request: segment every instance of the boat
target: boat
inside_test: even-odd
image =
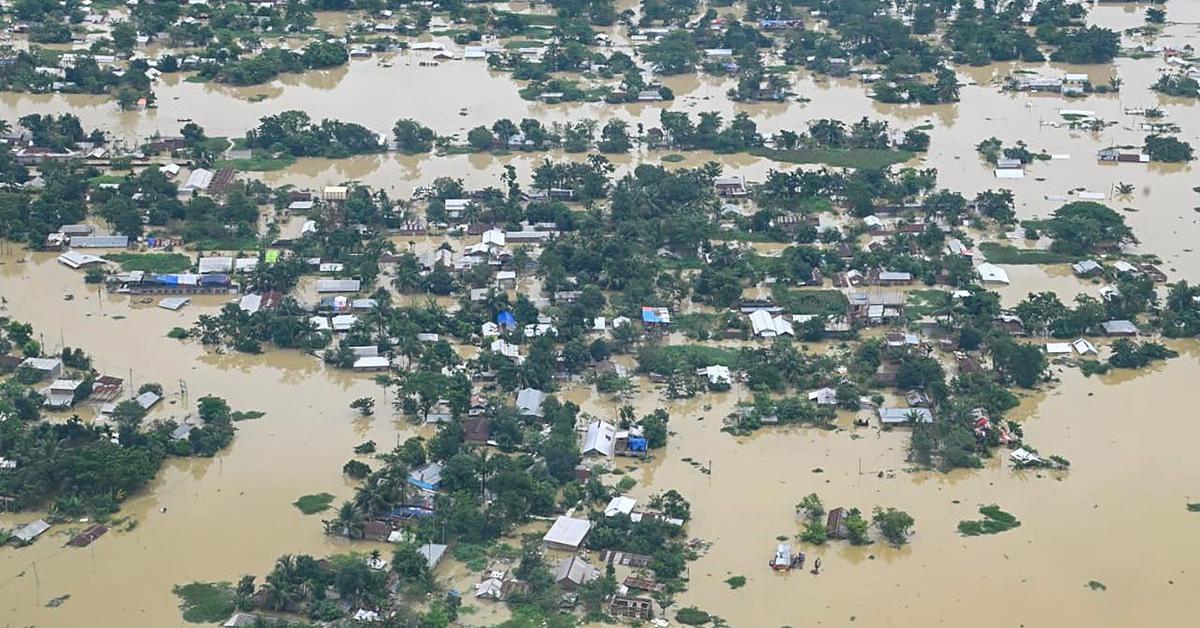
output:
[[[191,118],[177,118],[176,122],[183,123],[189,123],[193,121]]]

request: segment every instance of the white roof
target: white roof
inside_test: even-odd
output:
[[[1081,355],[1097,355],[1098,350],[1093,343],[1083,338],[1079,338],[1071,343],[1072,348]]]
[[[334,331],[345,331],[350,329],[357,320],[357,316],[350,314],[345,314],[332,317],[331,324]]]
[[[929,423],[933,422],[933,417],[931,411],[926,408],[907,408],[881,407],[878,411],[880,421],[885,424],[901,424],[908,423],[910,415],[915,414],[917,422],[925,423]]]
[[[1035,454],[1023,448],[1020,448],[1010,453],[1010,459],[1018,463],[1032,463],[1039,462],[1040,458]]]
[[[590,530],[591,521],[564,516],[559,516],[543,538],[544,542],[574,547],[579,546]]]
[[[231,271],[233,267],[234,261],[233,257],[217,256],[215,257],[203,257],[198,260],[198,271],[201,274],[218,273],[227,273]]]
[[[611,499],[605,510],[605,517],[612,517],[621,514],[629,515],[633,510],[637,503],[636,499],[626,496],[616,496]]]
[[[581,454],[585,455],[594,452],[609,457],[613,456],[615,451],[616,427],[600,419],[588,425],[581,449]]]
[[[360,287],[360,280],[352,279],[325,279],[316,281],[316,289],[318,293],[355,292],[359,291]]]
[[[1050,355],[1058,355],[1069,354],[1073,351],[1071,343],[1048,343],[1046,346],[1046,353]]]
[[[731,383],[732,379],[732,375],[730,370],[727,366],[719,365],[711,365],[697,370],[699,375],[706,376],[711,384]]]
[[[144,409],[149,409],[161,401],[161,396],[151,390],[138,395],[134,400]]]
[[[527,415],[542,416],[542,406],[547,395],[541,390],[530,388],[525,388],[518,391],[516,404],[520,414]]]
[[[503,247],[506,245],[506,239],[505,232],[500,229],[493,228],[486,231],[482,234],[481,244]]]
[[[206,190],[211,183],[215,172],[201,168],[194,170],[190,173],[187,181],[183,187],[187,189],[191,189]]]
[[[173,311],[177,311],[190,302],[190,299],[186,297],[165,297],[158,304],[159,307]]]
[[[999,179],[1023,179],[1025,175],[1024,171],[1020,169],[1015,169],[999,168],[994,170],[995,177]]]
[[[63,362],[58,358],[50,358],[30,357],[23,360],[19,366],[25,366],[42,371],[50,371],[56,369],[61,368]]]
[[[432,543],[425,543],[418,546],[418,553],[425,557],[428,567],[431,569],[437,566],[441,561],[448,547],[448,545]]]
[[[353,365],[354,369],[385,369],[389,367],[390,363],[387,357],[379,356],[364,356],[356,359]]]
[[[1127,320],[1112,320],[1101,323],[1106,333],[1121,333],[1136,334],[1138,330],[1135,324]]]
[[[772,317],[770,313],[764,310],[756,310],[749,315],[754,334],[765,337],[771,337],[783,335],[794,335],[794,329],[791,323],[781,316]]]
[[[262,295],[256,294],[247,294],[239,299],[238,304],[242,310],[252,314],[258,311],[261,307]]]
[[[1010,281],[1006,271],[1002,268],[992,263],[985,262],[976,267],[976,271],[983,283],[994,283],[1009,284]]]
[[[92,264],[102,264],[108,262],[102,257],[71,250],[69,250],[57,257],[59,262],[73,269],[77,269]]]
[[[819,405],[837,405],[837,394],[835,389],[830,387],[825,387],[809,393],[808,399]]]

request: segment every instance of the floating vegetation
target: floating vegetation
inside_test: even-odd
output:
[[[306,515],[316,514],[328,509],[335,497],[332,494],[322,492],[303,496],[292,504]]]
[[[228,618],[235,610],[234,597],[234,591],[228,582],[207,583],[199,582],[173,586],[173,593],[181,599],[180,607],[182,611],[184,620],[191,623],[205,623],[209,624],[222,621]]]
[[[1013,515],[1002,510],[998,505],[994,504],[980,507],[978,512],[985,517],[979,520],[968,520],[960,521],[958,525],[958,532],[964,536],[974,536],[996,534],[1021,526],[1020,521]]]

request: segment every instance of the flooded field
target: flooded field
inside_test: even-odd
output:
[[[646,381],[632,400],[640,415],[662,406],[670,410],[673,439],[655,461],[633,473],[636,498],[675,487],[693,503],[689,535],[713,542],[712,550],[691,565],[689,590],[677,597],[676,608],[694,604],[739,626],[1183,626],[1194,625],[1200,579],[1199,515],[1187,512],[1184,504],[1200,500],[1200,466],[1191,462],[1200,430],[1189,388],[1200,380],[1200,348],[1179,342],[1180,357],[1138,373],[1086,378],[1077,369],[1056,367],[1059,385],[1025,399],[1015,414],[1032,443],[1071,460],[1070,472],[1014,471],[1008,460],[989,460],[983,470],[943,474],[906,471],[907,432],[863,428],[766,430],[745,438],[720,432],[721,420],[749,392],[741,389],[684,402],[668,402]],[[54,534],[23,550],[0,549],[0,622],[5,626],[181,626],[173,584],[264,574],[281,553],[323,555],[375,546],[323,535],[319,515],[304,516],[291,503],[301,495],[325,491],[346,499],[354,487],[339,471],[357,444],[374,439],[383,450],[420,431],[390,410],[391,402],[369,376],[327,369],[313,356],[275,350],[260,356],[215,353],[165,337],[168,331],[221,308],[223,298],[200,298],[179,312],[138,305],[126,297],[96,293],[50,255],[15,249],[0,255],[0,315],[33,322],[48,346],[81,346],[95,357],[99,371],[163,385],[169,400],[149,418],[183,414],[183,390],[191,402],[211,392],[235,407],[266,412],[262,419],[239,423],[234,444],[213,459],[171,459],[147,491],[126,501],[121,511],[138,522],[130,531],[113,531],[86,549],[62,547],[66,537]],[[1096,164],[1098,147],[1141,143],[1144,136],[1124,107],[1159,106],[1192,142],[1200,137],[1197,105],[1151,94],[1162,60],[1117,60],[1123,93],[1076,100],[1003,94],[991,83],[1012,71],[1007,64],[958,71],[970,81],[957,105],[918,108],[871,102],[858,82],[794,77],[805,104],[739,105],[726,100],[727,79],[683,77],[667,81],[678,97],[671,110],[750,112],[763,133],[800,128],[815,118],[882,118],[901,128],[933,124],[931,151],[913,165],[939,169],[939,184],[964,193],[1009,186],[1021,218],[1046,215],[1073,189],[1110,194],[1118,181],[1136,186],[1131,196],[1111,198],[1142,242],[1138,252],[1158,254],[1172,280],[1200,277],[1198,178],[1191,165]],[[151,132],[176,133],[179,118],[193,118],[212,135],[240,136],[263,116],[292,107],[386,131],[397,118],[412,117],[446,134],[507,117],[552,121],[617,117],[656,126],[660,105],[549,105],[522,101],[509,77],[470,60],[419,68],[419,53],[404,53],[385,68],[373,59],[242,90],[170,79],[158,87],[158,110],[122,113],[108,100],[84,96],[0,94],[0,118],[11,120],[30,112],[69,112],[132,143]],[[495,184],[504,164],[526,177],[543,155],[412,157],[391,154],[338,160],[305,159],[284,171],[261,174],[266,183],[316,187],[354,179],[404,196],[437,176],[461,177],[468,186]],[[766,566],[777,538],[801,531],[794,505],[814,491],[830,506],[896,506],[916,517],[916,532],[906,547],[829,545],[821,549],[823,573],[776,574]],[[1098,290],[1061,267],[1007,266],[1013,284],[1000,290],[1006,307],[1032,291],[1053,290],[1064,300]],[[1024,180],[999,182],[973,148],[988,135],[1068,158],[1035,162]],[[1022,526],[999,536],[960,538],[955,525],[991,502],[1018,516]],[[1171,2],[1172,24],[1158,43],[1194,42],[1200,26],[1200,2]],[[754,180],[783,165],[750,156],[687,153],[681,167],[713,160]],[[1088,109],[1117,124],[1097,133],[1058,128],[1060,108]],[[1143,7],[1099,6],[1089,19],[1112,29],[1139,25]],[[560,394],[600,417],[615,417],[618,402],[578,386]],[[352,398],[375,396],[378,415],[364,419],[347,407]],[[488,607],[468,619],[491,624],[504,618],[505,611],[471,599],[467,604]],[[614,157],[621,170],[660,159],[661,153]],[[1107,81],[1107,69],[1058,66]],[[461,565],[444,565],[438,577],[462,580]],[[723,581],[738,574],[748,578],[746,587],[732,591]],[[31,516],[0,515],[0,527],[30,520]],[[45,603],[63,594],[71,597],[55,609]],[[712,466],[709,475],[681,458]]]

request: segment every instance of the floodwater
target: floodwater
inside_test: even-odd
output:
[[[693,502],[689,534],[715,543],[690,569],[690,588],[674,606],[696,605],[739,626],[828,625],[903,626],[1192,625],[1200,547],[1188,542],[1200,523],[1183,505],[1200,500],[1200,468],[1188,462],[1200,431],[1186,389],[1200,377],[1200,352],[1192,343],[1178,343],[1181,357],[1143,372],[1088,378],[1068,368],[1052,390],[1026,397],[1014,416],[1023,422],[1028,443],[1073,461],[1067,473],[1014,472],[1007,461],[992,460],[983,470],[943,475],[905,471],[906,433],[869,428],[764,430],[746,438],[720,433],[721,418],[749,392],[740,389],[681,402],[664,401],[646,381],[631,402],[641,414],[661,406],[671,410],[673,436],[666,451],[635,473],[637,498],[675,487]],[[314,357],[278,351],[259,356],[216,354],[164,334],[220,307],[221,299],[200,299],[176,313],[93,292],[51,255],[16,251],[0,256],[0,290],[6,315],[34,323],[48,345],[82,346],[105,373],[163,384],[170,399],[151,418],[171,416],[206,393],[225,397],[234,408],[265,411],[262,419],[241,423],[233,445],[214,459],[172,460],[144,493],[128,500],[121,511],[138,521],[133,530],[111,532],[86,549],[63,548],[62,525],[28,549],[0,548],[0,615],[8,626],[170,626],[182,623],[170,586],[193,580],[233,580],[243,574],[264,575],[281,553],[327,554],[376,546],[325,537],[317,515],[303,516],[290,503],[303,494],[325,491],[346,499],[354,489],[339,472],[355,444],[374,439],[383,449],[419,431],[390,412],[390,401],[370,377],[326,369]],[[178,118],[192,118],[213,135],[240,135],[262,116],[291,108],[362,123],[383,133],[398,118],[410,116],[447,134],[505,117],[561,121],[616,116],[654,126],[660,110],[749,112],[765,134],[820,118],[882,118],[901,128],[933,124],[931,150],[911,165],[939,168],[941,184],[969,195],[986,188],[1011,187],[1021,217],[1044,215],[1062,203],[1047,197],[1079,190],[1108,193],[1117,181],[1135,184],[1135,194],[1110,203],[1135,210],[1125,216],[1142,241],[1140,251],[1159,254],[1171,279],[1197,279],[1195,176],[1191,166],[1098,165],[1093,152],[1103,145],[1141,144],[1144,134],[1123,108],[1160,106],[1194,144],[1200,127],[1195,105],[1149,93],[1162,59],[1117,60],[1123,94],[1075,100],[1002,94],[990,83],[1010,73],[1012,64],[960,69],[962,103],[933,107],[883,105],[869,100],[858,82],[794,76],[806,104],[740,105],[723,97],[730,81],[708,77],[669,78],[678,100],[664,105],[548,105],[520,100],[507,76],[466,60],[419,68],[420,53],[404,53],[382,66],[377,58],[247,89],[200,85],[168,76],[158,88],[159,110],[121,113],[110,101],[84,96],[0,94],[0,117],[11,120],[30,112],[75,112],[87,128],[100,127],[129,143],[156,131],[175,133]],[[773,573],[766,565],[778,537],[800,532],[793,505],[814,491],[828,506],[895,506],[914,515],[917,529],[907,548],[825,546],[822,575]],[[494,185],[506,163],[526,176],[542,155],[411,157],[388,155],[339,160],[306,159],[263,180],[313,187],[354,179],[404,195],[437,176],[459,176],[470,186]],[[1036,162],[1022,181],[997,181],[972,147],[991,135],[1070,159]],[[1014,283],[1000,291],[1007,305],[1031,291],[1053,290],[1063,298],[1097,289],[1062,268],[1006,267]],[[995,537],[960,538],[954,527],[991,502],[1020,517],[1023,526]],[[1200,3],[1169,3],[1172,25],[1157,43],[1179,46],[1196,35]],[[759,158],[688,153],[683,166],[715,160],[753,180],[780,166]],[[1057,128],[1059,108],[1088,109],[1117,124],[1097,133]],[[1143,7],[1100,6],[1090,19],[1113,29],[1140,25]],[[621,402],[576,387],[562,393],[596,416],[613,417]],[[376,396],[378,416],[362,419],[347,407],[352,398]],[[612,159],[623,170],[662,156],[641,153]],[[438,571],[461,588],[471,581],[456,564]],[[1098,83],[1108,79],[1107,68],[1055,67],[1089,72]],[[746,587],[732,591],[723,581],[734,574],[748,577]],[[490,609],[470,621],[493,622],[505,616]],[[33,518],[26,513],[0,518],[4,527]],[[49,598],[71,595],[58,609],[44,606]],[[704,475],[683,457],[713,467]],[[1085,586],[1092,579],[1107,586],[1103,592]]]

